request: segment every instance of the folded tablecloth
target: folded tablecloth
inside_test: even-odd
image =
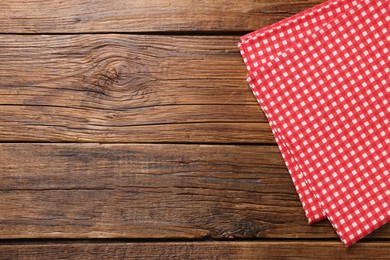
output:
[[[390,104],[390,0],[332,0],[242,37],[239,47],[248,71],[247,79],[252,90],[268,119],[277,143],[298,193],[309,222],[313,223],[327,217],[346,247],[350,245],[390,220]]]

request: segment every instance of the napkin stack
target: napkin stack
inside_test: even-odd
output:
[[[327,217],[346,248],[390,220],[390,0],[330,0],[284,20],[241,37],[239,47],[248,71],[247,80],[269,123],[301,201],[309,223],[314,223]]]

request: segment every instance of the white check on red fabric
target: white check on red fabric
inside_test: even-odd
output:
[[[267,117],[276,140],[298,193],[309,222],[313,223],[326,217],[330,221],[336,232],[347,247],[390,220],[390,42],[390,0],[331,0],[270,26],[251,33],[242,37],[239,46],[248,71],[248,82],[254,94]]]

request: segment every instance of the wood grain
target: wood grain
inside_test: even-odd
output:
[[[123,142],[172,142],[273,143],[274,140],[266,120],[245,81],[245,68],[237,48],[238,37],[212,37],[97,35],[48,35],[30,36],[2,35],[0,39],[0,141],[40,141]]]
[[[122,243],[81,243],[63,244],[59,243],[41,244],[40,243],[28,244],[0,245],[0,258],[13,259],[96,259],[97,256],[104,259],[195,259],[277,259],[364,259],[389,259],[390,252],[390,248],[386,242],[362,242],[346,249],[342,246],[340,242],[302,241],[283,241],[273,242],[255,241],[247,242],[186,242]]]
[[[296,193],[277,148],[273,146],[191,145],[151,144],[0,144],[0,239],[19,238],[179,238],[184,239],[217,238],[326,238],[337,238],[329,223],[324,221],[313,226],[308,225]],[[390,237],[390,228],[386,226],[375,232],[371,237]]]
[[[198,1],[164,0],[145,1],[141,0],[117,0],[113,2],[102,0],[91,1],[87,0],[50,1],[44,0],[1,0],[0,5],[0,33],[80,33],[103,32],[132,32],[199,31],[217,32],[224,31],[245,31],[254,30],[272,23],[319,3],[324,0],[279,0],[275,1],[265,0],[243,0],[239,1],[231,0],[210,0]]]
[[[0,259],[305,259],[389,259],[390,225],[385,225],[349,249],[345,249],[328,223],[323,221],[312,226],[308,225],[297,196],[279,152],[274,145],[274,140],[264,115],[257,104],[245,81],[245,68],[236,46],[240,35],[273,23],[325,0],[210,0],[194,1],[172,0],[119,0],[115,1],[91,0],[1,0],[0,6],[0,131]],[[61,142],[50,144],[33,142]]]

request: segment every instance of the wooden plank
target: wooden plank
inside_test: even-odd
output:
[[[105,35],[39,35],[31,36],[1,35],[0,43],[0,141],[73,141],[96,142],[218,142],[273,143],[274,140],[266,120],[245,81],[245,68],[236,45],[238,37],[193,37]]]
[[[272,23],[322,2],[324,0],[280,0],[276,1],[264,0],[257,1],[249,0],[236,1],[232,0],[209,0],[203,1],[159,0],[150,1],[138,0],[117,0],[113,2],[108,2],[104,0],[98,0],[92,1],[86,0],[50,1],[50,5],[45,0],[1,0],[0,5],[0,33],[75,33],[98,32],[137,32],[208,31],[212,32],[229,31],[243,31],[254,30]]]
[[[181,238],[185,239],[214,238],[336,238],[335,233],[328,223],[324,221],[312,226],[308,225],[296,193],[277,148],[273,146],[191,145],[153,144],[0,144],[0,239],[27,238]],[[390,232],[389,226],[385,226],[369,237],[389,237]]]
[[[361,242],[347,249],[344,248],[340,242],[306,241],[280,241],[276,242],[258,241],[244,242],[160,242],[149,243],[145,242],[135,243],[69,243],[64,244],[58,243],[42,244],[38,243],[28,244],[18,244],[0,245],[0,258],[5,259],[94,259],[98,258],[119,259],[236,259],[314,259],[388,259],[390,252],[390,242]]]
[[[29,101],[36,105],[45,103],[44,95],[51,95],[57,105],[78,106],[81,102],[84,106],[95,107],[100,103],[100,107],[124,109],[130,105],[139,106],[169,104],[254,104],[255,100],[250,94],[245,78],[246,70],[237,46],[239,40],[237,36],[169,36],[104,34],[96,35],[0,35],[0,76],[2,88],[7,87],[8,92],[2,91],[3,99],[9,97],[16,98],[15,102]]]

